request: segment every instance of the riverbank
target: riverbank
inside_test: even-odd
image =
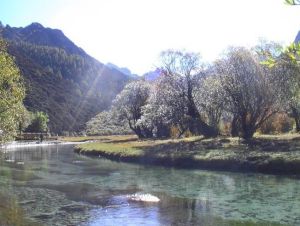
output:
[[[134,135],[111,135],[109,136],[77,136],[71,137],[73,136],[58,137],[58,141],[65,142],[84,142],[93,141],[93,142],[97,141],[101,142],[110,141],[110,142],[114,141],[119,142],[123,141],[125,142],[132,141],[136,141],[138,140],[136,136]]]
[[[185,168],[220,170],[267,173],[272,174],[293,174],[300,175],[300,135],[285,135],[283,136],[258,136],[249,144],[244,143],[237,138],[224,138],[204,139],[201,137],[197,137],[169,140],[139,140],[134,136],[110,136],[98,137],[95,142],[80,144],[75,146],[75,152],[83,155],[102,157],[118,161],[130,162]]]

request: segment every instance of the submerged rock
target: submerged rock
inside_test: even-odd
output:
[[[60,206],[60,210],[68,211],[69,212],[84,211],[88,209],[89,207],[87,205],[75,204],[68,204],[70,205],[65,205],[61,207]]]

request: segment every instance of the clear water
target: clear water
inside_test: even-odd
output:
[[[24,208],[25,216],[44,225],[142,225],[279,225],[300,225],[300,180],[286,177],[256,174],[244,174],[234,173],[176,169],[115,162],[103,159],[94,159],[74,154],[72,145],[58,145],[52,146],[24,148],[6,152],[1,155],[0,168],[0,193],[10,197],[14,197],[19,207]],[[130,200],[130,196],[137,194],[150,194],[159,198],[160,202],[137,202]]]

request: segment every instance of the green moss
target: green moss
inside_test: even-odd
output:
[[[265,222],[267,221],[261,222],[246,221],[232,220],[227,220],[220,218],[217,217],[212,219],[206,220],[207,219],[203,218],[203,225],[214,226],[216,225],[221,226],[283,226],[285,225],[277,223],[269,222]]]
[[[0,225],[15,226],[36,226],[41,225],[31,220],[30,220],[26,218],[23,211],[14,198],[9,197],[0,193]]]

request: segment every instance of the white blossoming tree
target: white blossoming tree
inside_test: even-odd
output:
[[[150,88],[151,88],[150,84],[142,80],[138,80],[130,83],[126,85],[124,89],[116,98],[113,103],[113,110],[117,112],[119,121],[126,120],[130,128],[139,138],[143,138],[152,137],[152,131],[147,126],[142,124],[139,120],[141,119],[142,115],[142,109],[147,103],[148,98],[150,94]]]
[[[261,127],[266,120],[274,114],[278,112],[278,97],[277,92],[274,88],[270,69],[267,67],[260,64],[257,56],[250,51],[244,48],[230,48],[226,56],[221,60],[216,63],[216,65],[219,75],[220,83],[224,92],[225,109],[233,115],[234,124],[238,123],[238,129],[242,137],[246,139],[251,139],[256,130]]]

